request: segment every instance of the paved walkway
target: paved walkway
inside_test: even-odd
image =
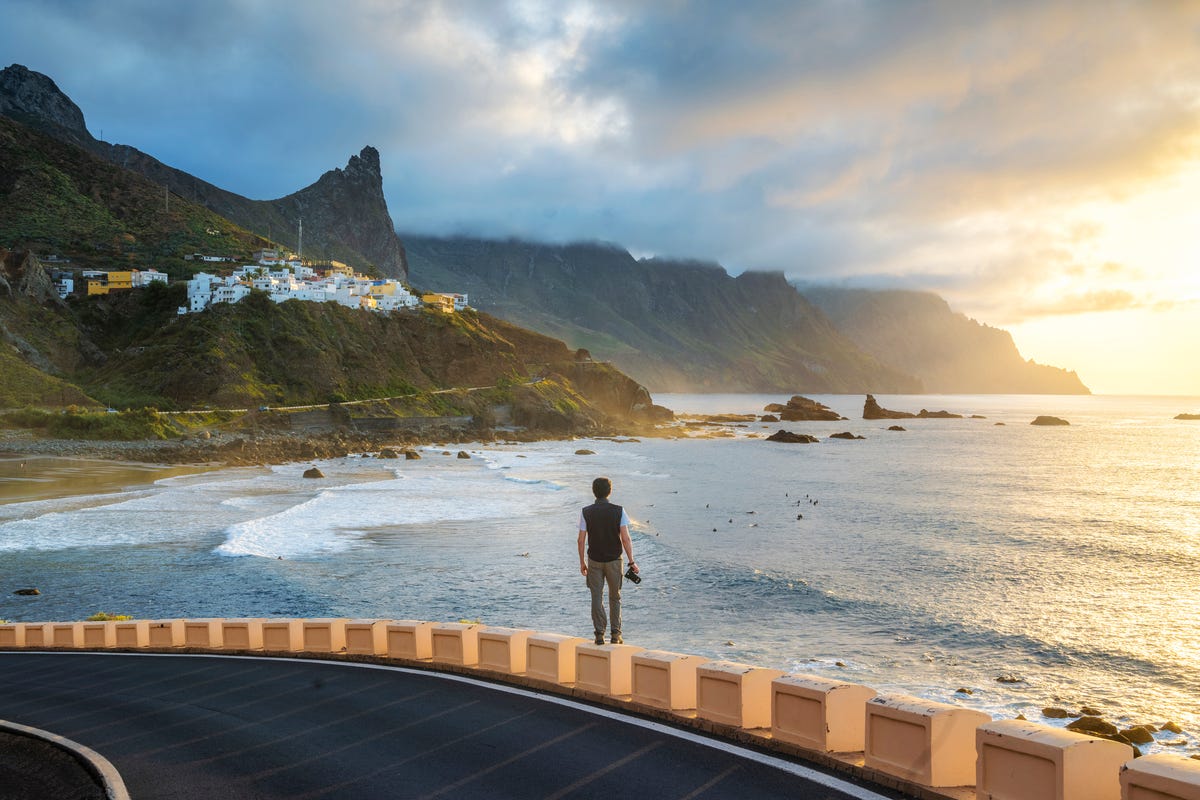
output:
[[[0,718],[56,732],[98,751],[118,768],[134,800],[305,798],[617,798],[787,798],[805,800],[881,800],[901,795],[864,789],[795,764],[651,723],[549,696],[454,677],[390,668],[303,660],[109,654],[0,652]]]

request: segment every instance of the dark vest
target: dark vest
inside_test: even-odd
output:
[[[587,554],[590,560],[601,562],[612,561],[621,558],[622,548],[620,538],[620,523],[623,512],[622,507],[611,503],[606,500],[598,500],[595,504],[585,507],[582,511],[587,530]]]

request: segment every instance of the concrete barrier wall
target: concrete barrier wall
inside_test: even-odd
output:
[[[1120,795],[1119,777],[1121,766],[1135,756],[1130,745],[1018,720],[985,722],[976,729],[976,747],[978,758],[976,787],[978,800],[1118,800]]]
[[[621,697],[631,694],[631,658],[645,648],[621,644],[604,644],[600,645],[584,642],[576,646],[576,687],[612,696]]]
[[[699,666],[697,670],[697,714],[702,718],[736,727],[753,729],[771,727],[771,682],[785,673],[779,670],[766,669],[736,662],[722,661],[712,661]]]
[[[865,749],[865,704],[878,693],[869,687],[831,680],[811,675],[785,675],[774,680],[771,685],[771,699],[772,735],[776,738],[823,752],[858,752]]]
[[[814,759],[826,751],[862,756],[828,763],[863,764],[861,778],[895,776],[913,787],[976,787],[976,800],[1200,800],[1200,761],[1172,755],[1154,755],[1132,760],[1133,750],[1127,745],[1025,721],[992,719],[982,712],[904,695],[877,695],[871,688],[810,675],[785,675],[782,671],[627,645],[596,645],[581,637],[467,623],[438,623],[417,620],[248,618],[0,624],[0,649],[140,649],[333,654],[430,662],[457,670],[481,669],[561,687],[562,692],[580,689],[684,720],[696,718],[734,729],[765,748],[777,741],[810,751]]]
[[[478,667],[514,675],[523,675],[526,671],[526,664],[528,639],[532,632],[527,630],[488,626],[478,631]]]
[[[633,701],[665,710],[690,710],[696,708],[696,673],[699,666],[708,662],[707,658],[667,651],[655,650],[636,653],[631,658],[631,691]]]
[[[992,719],[983,712],[900,694],[877,695],[866,703],[865,762],[867,766],[926,786],[937,787],[974,786],[976,778],[976,728]]]
[[[1156,754],[1128,762],[1123,766],[1120,774],[1121,800],[1200,800],[1200,761],[1170,754]]]

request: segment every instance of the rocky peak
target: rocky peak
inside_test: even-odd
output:
[[[21,121],[52,125],[83,138],[91,138],[87,130],[82,111],[70,98],[63,93],[51,78],[19,64],[14,64],[0,71],[0,112]]]

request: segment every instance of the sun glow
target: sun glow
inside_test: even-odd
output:
[[[1118,394],[1171,394],[1200,395],[1200,164],[1196,164],[1136,195],[1077,208],[1080,232],[1069,249],[1071,265],[1044,280],[1027,300],[1028,316],[1009,327],[1024,356],[1076,370],[1094,392]]]

